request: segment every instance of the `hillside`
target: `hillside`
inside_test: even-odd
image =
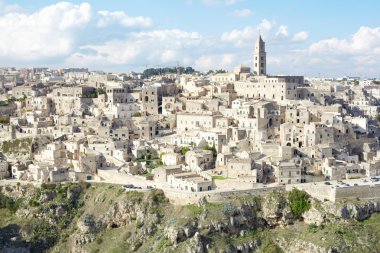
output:
[[[200,205],[174,206],[169,203],[161,191],[155,190],[147,192],[125,191],[121,186],[102,184],[91,185],[83,184],[43,185],[39,188],[23,185],[6,186],[1,189],[0,202],[0,252],[89,252],[186,252],[190,253],[215,252],[380,252],[380,222],[380,202],[363,202],[358,200],[353,203],[341,203],[319,202],[312,199],[302,192],[282,193],[273,193],[264,197],[247,197],[224,203],[198,203]]]

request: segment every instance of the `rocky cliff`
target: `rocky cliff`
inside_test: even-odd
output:
[[[0,252],[76,252],[80,253],[105,252],[186,252],[190,253],[223,252],[227,253],[238,252],[379,252],[380,227],[376,225],[380,222],[380,201],[365,201],[345,202],[334,204],[330,202],[320,202],[309,197],[304,192],[284,193],[276,192],[263,197],[246,197],[223,203],[208,203],[202,200],[198,205],[174,206],[169,203],[161,191],[155,190],[144,192],[126,191],[119,186],[113,185],[63,184],[65,185],[44,185],[40,188],[18,185],[2,187],[0,197]]]

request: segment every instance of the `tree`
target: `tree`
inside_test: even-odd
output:
[[[300,218],[303,213],[310,209],[311,205],[309,201],[309,195],[304,191],[293,188],[288,194],[288,200],[290,204],[291,210],[293,214],[296,218]]]
[[[182,155],[184,155],[191,149],[188,147],[182,147],[180,151]]]
[[[102,88],[97,88],[96,92],[98,96],[99,95],[104,94],[107,92]]]
[[[215,148],[215,144],[214,142],[212,147],[211,147],[208,145],[203,148],[204,150],[208,150],[212,151],[213,156],[216,157],[217,153],[216,146]]]
[[[377,121],[380,122],[380,115],[377,115],[373,118]]]
[[[177,74],[175,73],[183,74],[183,73],[187,74],[191,74],[195,72],[195,70],[191,67],[184,67],[178,66],[180,67],[173,67],[155,68],[148,68],[143,71],[143,78],[149,78],[152,76],[166,74]]]
[[[195,72],[195,70],[191,67],[186,67],[184,71],[185,74],[191,74]]]

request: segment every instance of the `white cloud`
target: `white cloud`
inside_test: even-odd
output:
[[[239,2],[245,1],[243,0],[224,0],[224,3],[227,5],[233,5]]]
[[[233,5],[237,4],[238,2],[242,2],[245,0],[202,0],[203,3],[207,5],[218,5],[222,4],[230,6]]]
[[[176,60],[178,56],[177,52],[174,50],[166,49],[168,50],[166,50],[161,53],[161,57],[160,57],[162,62],[165,63],[170,62],[168,63],[172,62],[176,61]]]
[[[67,2],[62,2],[48,6],[31,14],[27,14],[14,12],[0,16],[0,29],[3,35],[0,41],[0,58],[12,60],[20,59],[23,60],[33,60],[59,56],[67,54],[71,52],[75,43],[75,37],[74,32],[84,27],[91,20],[91,6],[87,3],[83,3],[79,5],[75,5]]]
[[[21,9],[21,7],[19,5],[15,4],[8,4],[5,2],[4,1],[0,1],[0,14],[8,13],[13,12],[20,11]]]
[[[176,29],[172,29],[170,30],[156,30],[145,32],[139,32],[131,33],[132,37],[136,39],[148,39],[153,40],[168,41],[172,39],[181,39],[185,40],[189,39],[188,43],[191,43],[198,40],[202,38],[202,36],[197,32],[189,32],[182,30]]]
[[[259,33],[263,34],[267,34],[272,28],[273,24],[269,21],[265,19],[260,23],[256,27],[248,26],[241,30],[236,29],[229,32],[226,32],[221,35],[221,40],[224,42],[233,43],[235,47],[239,47],[239,48],[247,46],[252,44],[256,39]]]
[[[272,29],[272,27],[276,24],[273,22],[271,22],[266,19],[263,19],[261,23],[259,24],[257,28],[261,31],[262,29],[265,33],[265,31],[268,31]]]
[[[305,48],[294,48],[300,44],[294,43],[290,43],[288,47],[281,46],[277,52],[272,51],[268,57],[268,67],[272,66],[279,72],[290,74],[305,74],[318,75],[318,73],[324,76],[360,75],[376,77],[380,71],[380,27],[371,28],[369,27],[361,27],[351,36],[344,38],[331,38],[318,41]],[[291,42],[302,42],[308,39],[308,32],[300,32],[288,37]],[[293,73],[295,69],[299,73]]]
[[[252,13],[253,12],[249,9],[239,9],[241,10],[236,10],[231,13],[233,16],[240,17],[247,17],[251,15]]]
[[[89,54],[78,52],[71,55],[67,61],[68,64],[74,63],[78,61],[87,62],[92,65],[100,65],[104,64],[119,65],[127,64],[136,66],[164,64],[173,64],[177,61],[184,62],[186,59],[187,63],[194,53],[192,49],[200,47],[200,44],[204,42],[201,35],[195,32],[189,32],[177,29],[171,30],[158,30],[146,32],[138,32],[130,33],[127,40],[114,40],[99,44],[91,44],[82,46],[81,50],[89,50],[93,53]]]
[[[203,55],[196,59],[194,66],[196,70],[206,71],[212,69],[231,69],[236,63],[236,56],[233,54],[222,54],[220,55]]]
[[[151,18],[147,17],[140,16],[136,17],[132,17],[128,16],[125,12],[121,11],[110,12],[108,11],[99,11],[98,14],[99,18],[97,24],[98,27],[107,27],[111,25],[118,24],[119,24],[125,27],[136,27],[134,26],[143,27],[148,27],[152,25],[152,21]]]
[[[301,42],[307,40],[309,36],[309,33],[305,31],[301,31],[303,32],[299,32],[294,35],[292,39],[293,41],[297,42]]]
[[[358,31],[354,34],[350,40],[334,38],[322,40],[318,42],[314,43],[310,46],[310,53],[316,55],[341,55],[345,54],[349,55],[368,54],[376,54],[379,52],[380,44],[380,27],[373,28],[367,27],[360,27]]]
[[[283,58],[280,56],[268,56],[267,59],[267,65],[279,65],[283,64]]]
[[[289,33],[288,35],[288,27],[284,25],[280,25],[282,26],[279,26],[277,33],[276,31],[276,36],[288,37]]]

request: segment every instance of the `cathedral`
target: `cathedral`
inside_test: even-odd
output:
[[[265,45],[265,43],[260,35],[255,44],[253,56],[253,77],[252,74],[249,78],[243,79],[237,76],[237,80],[234,83],[235,90],[240,97],[260,99],[273,100],[279,102],[284,101],[301,99],[305,97],[304,90],[300,88],[304,86],[304,76],[273,76],[267,75],[267,67]]]

